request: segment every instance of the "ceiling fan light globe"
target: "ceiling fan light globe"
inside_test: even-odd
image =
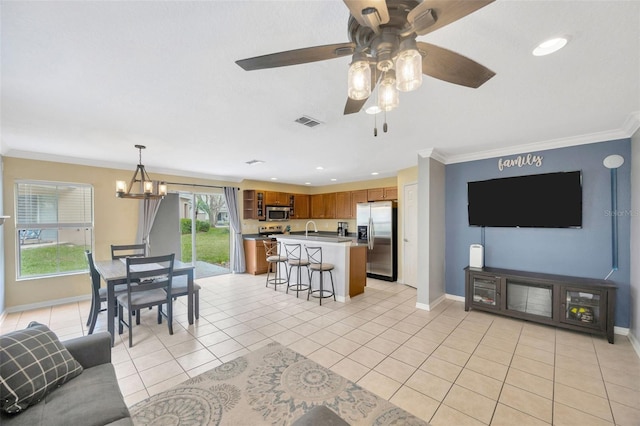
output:
[[[350,66],[348,76],[348,97],[355,100],[360,100],[367,99],[371,93],[371,70],[368,61],[354,61]]]
[[[397,57],[395,66],[397,79],[396,84],[397,89],[404,92],[408,92],[418,89],[422,83],[422,57],[418,50],[414,49],[408,49],[400,52]]]
[[[391,72],[392,73],[387,73],[380,83],[378,91],[378,105],[382,111],[390,111],[399,106],[399,93],[396,87],[396,82],[395,75]]]

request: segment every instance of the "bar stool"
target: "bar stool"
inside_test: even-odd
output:
[[[305,284],[301,282],[301,267],[307,268],[307,275],[309,278],[309,261],[301,258],[301,244],[288,244],[284,243],[288,266],[289,264],[288,275],[288,280],[287,293],[292,286],[296,292],[296,297],[298,297],[300,291],[307,291],[309,288],[309,284]],[[293,283],[291,281],[291,274],[293,267],[297,267],[297,281]],[[309,282],[310,284],[310,277]]]
[[[323,263],[322,254],[322,247],[305,247],[307,253],[309,264],[309,268],[311,272],[309,290],[307,300],[309,300],[309,296],[316,293],[319,294],[313,296],[319,298],[320,306],[322,303],[322,299],[333,296],[335,302],[335,291],[332,273],[331,271],[334,269],[334,265],[329,263]],[[320,284],[319,289],[313,290],[312,285],[312,281],[313,273],[317,271],[320,272]],[[323,280],[324,272],[329,272],[331,280],[331,285],[332,289],[331,291],[324,289],[324,284]]]
[[[266,260],[268,263],[268,267],[266,283],[266,288],[270,284],[274,284],[274,290],[276,290],[278,285],[287,284],[289,279],[281,277],[280,270],[280,266],[287,261],[287,257],[280,255],[280,242],[263,240],[266,256]],[[271,270],[275,264],[275,274],[274,278],[269,278]]]

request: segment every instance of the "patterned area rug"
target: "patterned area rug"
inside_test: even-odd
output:
[[[427,425],[421,420],[330,370],[277,343],[272,343],[258,350],[230,361],[137,404],[130,409],[135,425],[260,425],[265,424],[290,425],[316,405],[323,405],[331,409],[351,425]]]

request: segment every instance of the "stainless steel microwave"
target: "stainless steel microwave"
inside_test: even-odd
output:
[[[288,221],[290,214],[290,207],[286,206],[271,206],[267,205],[266,208],[266,221]]]

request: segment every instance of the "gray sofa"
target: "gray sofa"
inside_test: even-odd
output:
[[[28,425],[65,426],[96,425],[133,425],[130,415],[119,388],[114,368],[111,362],[111,337],[109,333],[102,332],[61,342],[83,367],[82,373],[46,395],[43,400],[18,414],[8,415],[3,413],[0,418],[0,422],[3,426]]]

